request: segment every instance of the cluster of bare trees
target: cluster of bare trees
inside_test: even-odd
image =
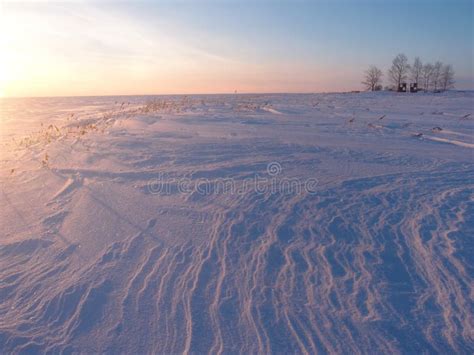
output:
[[[388,77],[393,89],[399,88],[400,84],[405,82],[409,79],[412,83],[417,83],[419,88],[426,91],[432,90],[437,91],[443,91],[448,90],[454,87],[454,71],[452,65],[443,63],[438,61],[433,64],[429,63],[424,64],[419,57],[416,57],[412,65],[409,64],[407,56],[403,54],[398,54],[393,60],[391,66],[388,71]],[[363,84],[367,90],[376,91],[382,89],[382,80],[383,74],[381,70],[375,66],[370,66],[365,73]]]

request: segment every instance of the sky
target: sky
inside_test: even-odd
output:
[[[361,90],[364,70],[370,65],[377,65],[386,73],[394,56],[404,52],[411,62],[417,55],[425,62],[441,61],[453,65],[456,73],[456,89],[474,89],[473,56],[473,0],[427,1],[385,0],[281,1],[262,0],[246,1],[229,0],[86,1],[75,0],[54,2],[38,0],[22,1],[0,0],[0,96],[46,96],[172,94],[255,92],[317,92]],[[384,85],[389,83],[385,74]]]

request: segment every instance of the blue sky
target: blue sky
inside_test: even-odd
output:
[[[15,82],[15,75],[10,73],[5,91],[12,96],[75,94],[125,94],[239,92],[304,92],[361,89],[362,72],[372,63],[386,72],[393,57],[403,51],[411,61],[418,55],[424,61],[442,61],[454,65],[458,89],[473,88],[473,1],[384,1],[378,0],[298,1],[129,1],[125,2],[99,1],[28,2],[16,3],[7,1],[3,6],[4,37],[2,52],[8,53],[2,63],[20,78]],[[28,59],[32,54],[38,61]]]

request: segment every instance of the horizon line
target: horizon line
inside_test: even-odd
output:
[[[386,90],[373,91],[361,89],[363,90],[328,91],[288,92],[284,91],[280,92],[233,92],[211,93],[183,93],[151,94],[110,94],[88,95],[62,95],[40,96],[0,96],[0,100],[5,99],[30,99],[53,98],[76,98],[81,97],[85,98],[98,97],[121,97],[144,96],[198,96],[231,95],[300,95],[323,94],[338,94],[361,93],[390,92],[398,93],[396,91]],[[474,87],[469,89],[451,89],[445,91],[458,92],[465,92],[474,91]],[[403,95],[407,93],[399,93]],[[423,91],[419,92],[423,94]]]

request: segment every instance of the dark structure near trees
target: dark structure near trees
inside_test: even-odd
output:
[[[400,92],[407,92],[407,83],[403,82],[399,84],[397,91]]]
[[[418,85],[415,81],[415,83],[410,83],[409,86],[409,92],[412,93],[417,93],[418,91]],[[397,92],[403,92],[405,93],[408,92],[407,89],[407,83],[403,82],[398,86]]]

